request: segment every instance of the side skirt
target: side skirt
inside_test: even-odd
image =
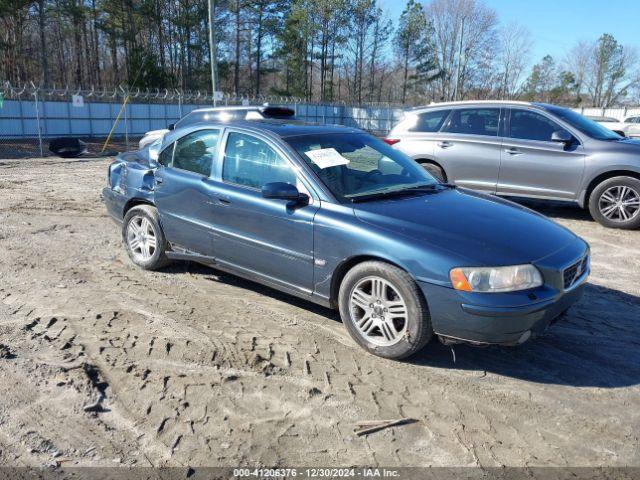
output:
[[[238,268],[231,264],[221,262],[214,257],[206,256],[173,246],[174,251],[166,251],[166,255],[169,259],[183,261],[192,261],[232,274],[250,281],[258,283],[274,289],[320,305],[328,308],[332,308],[331,303],[329,299],[319,296],[313,292],[300,290],[283,284],[270,278],[255,272]]]

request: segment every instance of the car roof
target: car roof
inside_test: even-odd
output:
[[[270,119],[257,119],[255,120],[232,120],[225,122],[216,121],[202,122],[189,125],[188,129],[193,129],[198,126],[236,127],[257,132],[267,132],[282,138],[313,134],[338,134],[351,133],[358,134],[367,133],[360,129],[339,125],[324,125],[297,121]]]
[[[265,107],[262,106],[225,106],[221,107],[209,107],[197,108],[188,113],[212,112],[233,111],[259,111]]]

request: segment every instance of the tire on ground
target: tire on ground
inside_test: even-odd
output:
[[[125,247],[130,258],[135,264],[146,270],[155,270],[163,267],[170,263],[165,253],[167,247],[167,243],[158,219],[158,213],[156,208],[150,205],[138,205],[127,211],[124,218],[122,228],[122,237]],[[136,257],[127,239],[127,233],[130,222],[137,217],[144,217],[149,221],[156,237],[156,247],[151,257],[146,261]]]
[[[428,306],[417,284],[407,272],[393,265],[379,261],[366,261],[355,266],[347,272],[340,285],[338,303],[341,317],[349,333],[354,340],[367,351],[381,357],[393,359],[400,359],[408,357],[422,349],[429,341],[433,334]],[[405,301],[407,308],[407,329],[398,342],[388,346],[381,346],[371,342],[364,335],[359,332],[351,313],[350,299],[354,289],[360,280],[373,276],[380,277],[388,282],[398,291]]]
[[[589,200],[588,207],[592,217],[599,223],[606,227],[612,228],[629,229],[636,229],[640,227],[640,210],[627,220],[609,219],[601,212],[600,203],[601,198],[605,192],[613,187],[627,187],[636,192],[636,195],[640,195],[640,180],[634,177],[624,176],[617,176],[605,180],[598,184],[591,193]]]

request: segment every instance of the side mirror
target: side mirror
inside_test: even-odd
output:
[[[301,199],[301,195],[296,186],[283,182],[273,182],[263,185],[261,190],[263,198],[293,201],[298,201]]]
[[[171,125],[170,123],[167,127],[167,129],[171,131],[175,129],[175,125],[173,122]]]
[[[551,137],[551,141],[565,144],[565,146],[570,144],[573,140],[573,136],[567,131],[565,130],[558,130],[553,132]]]

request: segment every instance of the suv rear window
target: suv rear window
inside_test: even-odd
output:
[[[454,110],[450,118],[442,131],[444,132],[474,135],[497,136],[499,128],[500,108],[467,108]]]

